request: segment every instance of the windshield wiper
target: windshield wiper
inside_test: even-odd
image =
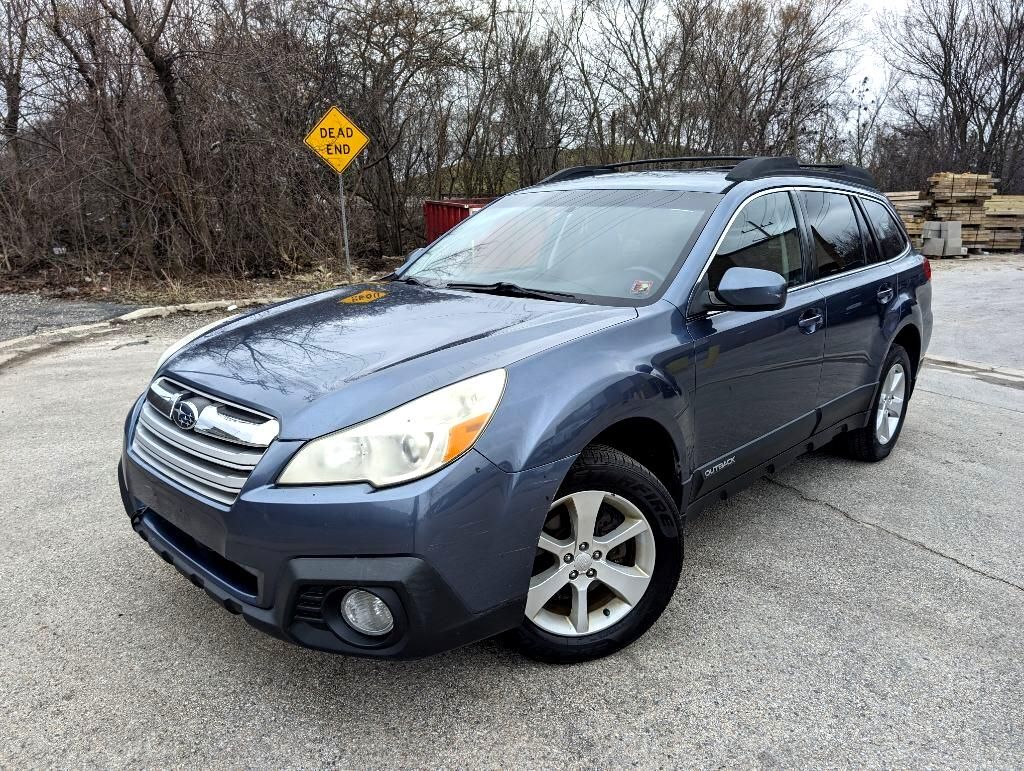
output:
[[[411,276],[397,276],[393,274],[388,280],[395,282],[400,282],[418,286],[421,286],[431,288],[438,288],[438,285],[432,284]]]
[[[443,285],[443,288],[461,290],[506,296],[530,298],[557,301],[585,302],[575,294],[550,290],[543,290],[524,287],[511,282],[500,281],[491,284],[464,282],[454,282]]]

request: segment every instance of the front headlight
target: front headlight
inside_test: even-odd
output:
[[[500,399],[506,380],[505,370],[499,368],[440,389],[360,424],[309,442],[292,458],[279,479],[279,483],[292,485],[358,482],[364,481],[378,487],[409,481],[436,471],[461,455],[472,446],[487,424]]]
[[[167,348],[161,356],[156,366],[157,370],[172,356],[180,350],[186,345],[211,330],[237,317],[239,314],[234,315],[219,319],[196,330],[190,333]]]

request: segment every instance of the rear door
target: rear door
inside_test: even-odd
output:
[[[785,307],[774,311],[752,312],[731,310],[689,315],[687,329],[695,342],[696,366],[696,388],[694,400],[696,495],[702,495],[809,437],[816,422],[815,406],[825,341],[823,297],[809,282],[791,192],[775,191],[749,198],[734,217],[696,292],[714,291],[726,270],[735,266],[760,268],[777,272],[786,278],[790,289]]]
[[[883,259],[879,247],[868,229],[856,197],[835,191],[817,190],[802,190],[797,193],[813,249],[816,286],[824,296],[826,312],[825,350],[817,401],[822,411],[820,427],[825,428],[869,407],[882,361],[887,351],[887,337],[883,330],[887,310],[896,296],[896,273]]]

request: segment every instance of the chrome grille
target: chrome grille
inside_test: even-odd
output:
[[[274,419],[184,386],[167,378],[160,378],[151,385],[136,425],[132,449],[137,456],[163,475],[197,493],[223,504],[233,503],[264,452],[280,431],[278,422]]]

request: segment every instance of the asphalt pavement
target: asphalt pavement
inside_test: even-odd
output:
[[[0,341],[22,337],[54,329],[108,320],[133,310],[140,306],[118,303],[86,301],[71,301],[66,299],[45,297],[37,294],[0,294]]]
[[[0,368],[0,621],[6,638],[0,664],[0,766],[595,767],[623,766],[1012,767],[1024,765],[1024,569],[1019,552],[1024,539],[1024,379],[996,378],[969,369],[926,367],[899,444],[886,462],[867,466],[824,451],[802,460],[687,523],[687,552],[680,587],[661,620],[636,644],[609,659],[563,668],[538,665],[493,640],[414,663],[367,661],[303,650],[265,636],[219,608],[159,558],[133,533],[121,508],[115,477],[124,414],[146,385],[163,346],[210,318],[189,316],[138,324]],[[1024,321],[1024,303],[1016,301],[1001,324]],[[948,334],[949,315],[943,304],[935,339]],[[967,348],[973,362],[987,350]]]
[[[964,259],[932,259],[934,309],[943,321],[935,326],[929,353],[935,356],[978,362],[993,366],[1024,370],[1024,258],[1020,255],[977,255]]]

